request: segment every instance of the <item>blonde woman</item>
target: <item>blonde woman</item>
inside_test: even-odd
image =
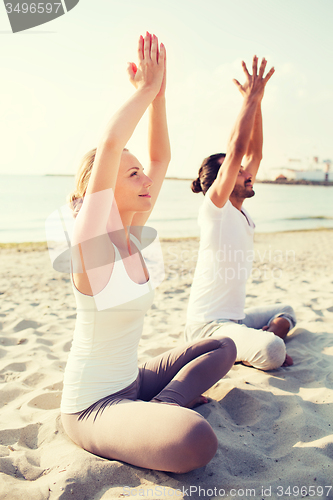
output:
[[[78,183],[76,192],[71,197],[76,216],[72,246],[72,282],[77,305],[77,318],[73,342],[65,372],[61,409],[63,426],[69,437],[81,447],[99,456],[122,461],[141,467],[178,473],[183,473],[206,465],[216,453],[217,439],[211,427],[203,417],[189,408],[206,400],[201,394],[226,374],[235,361],[236,353],[234,342],[229,339],[207,339],[166,352],[138,367],[137,360],[137,348],[142,331],[144,315],[152,303],[154,292],[148,267],[141,253],[141,231],[155,204],[170,158],[170,152],[165,109],[166,57],[164,46],[159,44],[156,36],[148,34],[140,38],[138,46],[138,65],[129,63],[128,72],[136,91],[111,119],[97,148],[86,155],[77,177]],[[142,116],[149,107],[149,165],[146,172],[139,161],[125,147]]]

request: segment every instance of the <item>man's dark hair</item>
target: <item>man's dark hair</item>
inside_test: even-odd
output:
[[[191,190],[195,193],[203,192],[204,196],[216,178],[219,170],[227,154],[221,153],[217,153],[219,154],[214,154],[204,159],[199,170],[198,174],[198,178],[193,181],[191,185]]]

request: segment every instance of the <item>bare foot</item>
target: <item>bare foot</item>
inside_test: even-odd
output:
[[[293,360],[287,353],[286,356],[284,363],[283,362],[282,366],[285,367],[293,365]]]
[[[202,395],[200,395],[200,396],[191,401],[186,407],[190,409],[194,408],[197,406],[208,403],[208,398]]]
[[[279,337],[283,339],[286,337],[289,331],[290,327],[290,325],[287,319],[282,317],[279,317],[274,319],[271,323],[269,327],[267,325],[262,328],[262,330],[266,331],[270,331],[272,332]]]

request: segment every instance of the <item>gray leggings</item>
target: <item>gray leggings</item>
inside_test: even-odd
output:
[[[233,341],[227,337],[219,339],[206,339],[171,350],[143,364],[139,369],[139,375],[136,381],[124,390],[97,402],[89,408],[81,412],[73,414],[61,414],[64,428],[69,437],[82,448],[101,457],[123,461],[141,467],[178,473],[183,473],[206,465],[217,452],[217,439],[209,423],[198,413],[185,407],[201,394],[207,390],[226,374],[234,363],[236,356],[236,349]]]

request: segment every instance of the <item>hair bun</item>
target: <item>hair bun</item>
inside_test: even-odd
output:
[[[191,185],[191,188],[194,193],[197,193],[202,192],[201,182],[200,181],[199,177],[193,181]]]

